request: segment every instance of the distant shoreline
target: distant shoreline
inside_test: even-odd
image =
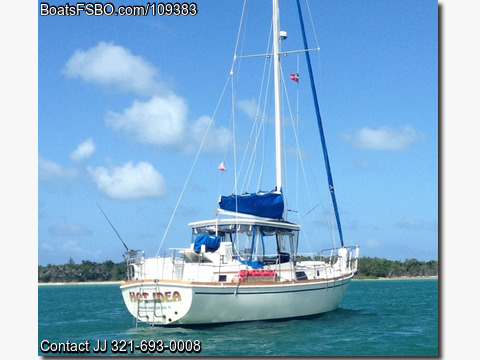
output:
[[[417,280],[434,279],[438,279],[438,276],[416,276],[412,277],[404,276],[402,277],[392,277],[388,278],[384,277],[374,278],[355,278],[351,280],[355,281],[372,280],[388,281],[393,280]]]
[[[39,287],[40,286],[51,286],[72,285],[107,285],[116,284],[120,284],[124,281],[94,281],[90,282],[55,282],[41,283],[37,283]]]
[[[116,284],[120,285],[123,281],[93,281],[91,282],[56,282],[42,283],[38,283],[38,286],[52,286],[73,285],[109,285]],[[380,278],[354,278],[353,281],[376,280],[382,281],[399,280],[415,280],[434,279],[438,279],[438,276],[419,276],[415,277],[402,277]]]

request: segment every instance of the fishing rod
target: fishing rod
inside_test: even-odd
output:
[[[127,252],[130,252],[129,248],[127,246],[121,237],[118,232],[113,225],[103,210],[98,203],[96,203],[102,213],[106,219],[117,235],[124,246],[126,248]]]

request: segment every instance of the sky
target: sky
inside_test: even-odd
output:
[[[232,161],[226,160],[227,173],[217,171],[218,164],[230,155],[232,129],[227,118],[215,110],[231,68],[243,1],[197,1],[198,14],[177,17],[159,16],[38,16],[38,265],[61,264],[70,261],[121,261],[125,249],[96,204],[101,207],[128,247],[145,250],[147,256],[155,256],[159,248],[188,246],[190,238],[189,222],[213,218],[220,186],[232,178]],[[315,69],[320,69],[319,99],[346,245],[359,245],[361,256],[395,259],[437,260],[439,251],[439,202],[438,3],[430,0],[373,0],[365,1],[340,0],[336,1],[309,1],[320,53],[314,53]],[[269,23],[261,23],[259,3],[269,9],[271,1],[261,1],[247,13],[246,23],[254,42],[242,44],[245,53],[263,50]],[[256,87],[242,86],[237,94],[246,119],[259,92]],[[215,113],[204,150],[183,197],[176,206],[206,129]],[[282,27],[289,32],[289,41],[298,39],[297,29],[293,29],[297,16],[291,2],[281,16]],[[296,56],[289,56],[284,65],[286,87],[296,86],[287,77],[295,69]],[[321,146],[314,129],[306,141]],[[312,246],[314,251],[330,247],[328,240],[323,247]],[[318,174],[325,188],[323,168]],[[175,219],[170,223],[172,211],[177,207]],[[300,72],[302,87],[307,81]],[[224,195],[230,194],[232,189],[227,186]]]

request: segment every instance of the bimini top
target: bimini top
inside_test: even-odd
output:
[[[235,214],[240,216],[226,218],[217,218],[208,220],[193,222],[188,224],[191,228],[207,227],[212,226],[213,228],[218,227],[224,227],[230,225],[255,225],[273,227],[286,229],[291,230],[300,230],[301,226],[287,221],[281,220],[269,219],[253,216],[241,216],[243,214]]]

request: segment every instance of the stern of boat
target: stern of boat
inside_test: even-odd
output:
[[[358,268],[359,246],[350,246],[348,247],[344,247],[328,249],[322,251],[318,254],[312,256],[312,260],[304,260],[297,262],[296,268],[298,280],[327,279],[334,279],[340,277],[347,277],[355,275]]]
[[[167,325],[176,322],[186,315],[191,307],[192,299],[192,289],[187,287],[179,286],[174,283],[166,283],[153,280],[149,281],[134,281],[122,283],[121,288],[123,299],[128,310],[139,322],[144,322],[153,325]]]

